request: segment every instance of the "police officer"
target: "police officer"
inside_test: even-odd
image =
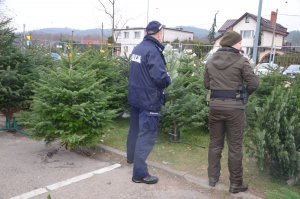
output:
[[[248,187],[243,181],[243,168],[242,164],[243,152],[243,144],[245,120],[246,120],[245,115],[246,97],[255,91],[259,84],[259,78],[254,73],[249,61],[240,53],[241,49],[241,35],[234,31],[228,31],[222,36],[220,43],[222,47],[215,52],[210,60],[206,64],[204,75],[204,82],[206,89],[210,89],[209,114],[209,125],[210,139],[208,155],[208,169],[209,185],[214,187],[219,180],[221,167],[220,164],[221,155],[224,145],[224,139],[226,135],[229,150],[228,153],[228,164],[230,176],[230,185],[229,192],[234,193],[247,191]]]
[[[164,89],[171,84],[171,79],[166,70],[166,62],[163,53],[164,47],[161,43],[163,37],[162,24],[157,21],[150,21],[146,28],[146,34],[142,42],[135,47],[130,58],[131,62],[128,89],[128,102],[131,106],[130,121],[130,126],[127,141],[127,163],[133,163],[133,173],[132,182],[139,183],[154,184],[158,182],[158,178],[149,174],[146,162],[148,156],[152,150],[157,137],[157,132],[160,115],[160,109],[164,102]]]

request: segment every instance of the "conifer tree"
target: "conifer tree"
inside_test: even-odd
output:
[[[205,102],[207,90],[204,88],[203,79],[203,73],[204,67],[196,63],[195,55],[187,52],[184,52],[176,56],[172,52],[171,55],[166,52],[167,54],[166,56],[168,69],[172,77],[172,84],[166,89],[167,97],[167,101],[165,105],[162,109],[161,127],[164,132],[170,133],[175,135],[179,132],[181,128],[189,128],[193,127],[206,128],[207,124],[208,109]]]
[[[98,143],[103,130],[115,116],[115,110],[108,110],[109,100],[113,97],[113,92],[105,90],[103,82],[107,78],[97,79],[96,74],[100,71],[82,67],[73,68],[59,67],[58,68],[46,69],[46,71],[37,84],[34,90],[34,98],[32,108],[33,113],[35,117],[31,119],[31,129],[35,138],[44,140],[47,144],[57,139],[64,144],[70,149],[79,146],[92,146]]]
[[[11,19],[4,18],[0,18],[0,112],[4,113],[10,121],[13,117],[13,114],[18,111],[29,106],[30,97],[32,96],[30,80],[32,77],[32,66],[29,59],[19,50],[13,44],[15,37],[13,30],[10,26]]]
[[[300,111],[300,104],[298,100],[300,96],[299,87],[299,77],[294,80],[289,80],[289,84],[286,81],[285,85],[275,84],[269,96],[265,97],[265,101],[261,107],[256,107],[256,122],[252,124],[252,131],[249,130],[250,143],[248,145],[248,150],[254,154],[258,161],[258,165],[261,170],[269,169],[272,175],[279,176],[283,179],[288,179],[299,180],[300,168],[300,117],[299,119]]]
[[[219,12],[215,13],[214,20],[214,21],[211,28],[210,28],[208,36],[208,39],[211,44],[214,42],[215,38],[215,34],[216,34],[215,30],[216,26],[216,20],[217,18],[216,17],[218,13]]]
[[[105,79],[103,82],[103,89],[107,91],[114,92],[114,94],[108,102],[109,109],[115,110],[120,114],[128,110],[127,97],[127,91],[129,71],[129,59],[120,57],[116,58],[111,56],[111,52],[107,49],[102,49],[100,52],[95,50],[91,50],[85,53],[82,59],[81,58],[77,64],[77,67],[83,67],[98,71],[96,72],[96,78],[100,80]]]

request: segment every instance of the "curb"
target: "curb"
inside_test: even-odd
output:
[[[213,188],[208,185],[208,180],[206,179],[196,177],[186,173],[187,172],[178,171],[170,168],[157,162],[147,161],[147,164],[152,167],[166,172],[177,177],[185,180],[189,182],[200,186],[204,188],[211,189],[215,189],[219,191],[225,191],[229,193],[233,198],[246,199],[262,199],[262,198],[246,192],[242,192],[235,194],[230,194],[228,191],[228,187],[223,184],[217,184],[217,186]],[[102,144],[98,144],[97,147],[98,147],[106,152],[118,155],[126,159],[126,153],[122,151],[116,149]]]

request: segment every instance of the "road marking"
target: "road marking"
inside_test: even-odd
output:
[[[108,171],[112,170],[121,166],[120,164],[115,164],[110,166],[109,166],[95,171],[78,176],[53,184],[46,187],[46,188],[50,190],[54,190],[64,186],[66,186],[73,183],[89,178],[96,174],[101,174]]]
[[[68,179],[51,185],[44,187],[46,188],[41,188],[25,193],[21,195],[10,198],[11,199],[28,199],[47,192],[50,190],[52,191],[60,188],[71,184],[91,177],[95,175],[101,174],[112,170],[117,168],[121,166],[121,164],[115,164],[107,167],[84,174]]]
[[[66,186],[79,181],[89,178],[93,176],[93,173],[88,173],[86,174],[82,174],[84,175],[77,176],[73,178],[68,179],[54,184],[47,186],[45,187],[50,190],[54,190],[60,188],[64,186]]]
[[[48,191],[44,188],[40,188],[35,190],[34,190],[23,194],[18,196],[13,197],[10,199],[26,199],[34,197],[39,195],[42,194],[46,193]]]
[[[94,171],[95,174],[102,174],[102,173],[110,171],[121,166],[121,164],[115,164],[110,166]]]

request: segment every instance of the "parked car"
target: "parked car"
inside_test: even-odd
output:
[[[212,49],[207,53],[203,59],[202,63],[205,64],[206,64],[208,60],[212,58],[213,54],[220,48],[214,48]],[[244,54],[244,51],[242,50],[240,51],[242,55],[248,59],[251,65],[253,65],[253,63],[252,59],[250,59],[248,55]]]
[[[49,55],[51,55],[52,59],[58,61],[56,60],[61,60],[62,58],[60,57],[62,56],[57,53],[53,53],[53,52]]]
[[[211,56],[216,52],[218,48],[214,48],[208,52],[204,58],[202,62],[204,64],[206,64],[209,59],[213,57]]]
[[[288,66],[282,73],[284,75],[289,76],[293,78],[297,75],[299,75],[300,73],[300,64],[292,64]]]
[[[266,75],[270,73],[272,71],[274,71],[281,68],[276,64],[274,63],[261,63],[257,65],[255,69],[255,74],[258,75]]]

